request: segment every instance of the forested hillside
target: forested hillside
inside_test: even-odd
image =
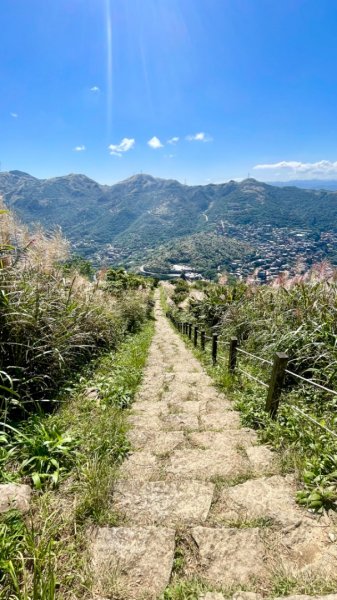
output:
[[[222,269],[230,269],[230,262],[237,259],[243,260],[252,254],[252,248],[247,244],[220,235],[214,232],[207,232],[201,231],[201,232],[169,242],[158,247],[155,252],[149,253],[146,262],[146,266],[150,271],[164,273],[171,270],[174,264],[181,263],[191,269],[203,274],[206,278],[214,278],[217,273],[217,268],[219,264]]]
[[[234,253],[227,251],[236,232],[231,233],[231,227],[248,226],[256,229],[266,226],[278,228],[303,228],[317,234],[323,231],[335,231],[337,219],[337,193],[321,190],[306,190],[293,187],[278,187],[248,179],[239,183],[234,181],[217,185],[193,186],[183,185],[177,181],[160,179],[145,175],[136,175],[113,186],[101,185],[83,175],[71,175],[44,180],[40,180],[22,172],[0,173],[0,191],[7,205],[12,208],[29,224],[39,222],[48,227],[61,226],[64,233],[79,253],[101,263],[111,262],[132,267],[140,266],[155,254],[159,246],[168,242],[163,260],[172,259],[175,252],[175,242],[184,237],[184,243],[194,246],[196,238],[188,239],[189,235],[218,232],[218,250],[225,265]],[[208,260],[206,269],[217,269],[216,256]],[[261,239],[262,233],[257,232],[257,239]],[[172,247],[171,257],[167,254]]]

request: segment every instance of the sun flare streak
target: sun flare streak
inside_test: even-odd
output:
[[[107,75],[107,136],[110,140],[112,132],[112,97],[113,93],[112,70],[112,28],[111,9],[110,0],[106,0],[106,37],[107,59],[106,63]]]

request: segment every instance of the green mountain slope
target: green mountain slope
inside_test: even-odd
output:
[[[216,274],[218,269],[221,271],[229,269],[231,261],[238,259],[247,258],[251,255],[252,249],[247,245],[227,237],[211,232],[200,232],[196,234],[177,239],[160,246],[146,258],[146,268],[153,272],[158,272],[162,273],[169,272],[174,264],[181,264],[185,265],[209,278],[213,278]]]
[[[278,187],[248,179],[239,183],[232,181],[220,185],[187,186],[173,180],[158,179],[148,175],[137,175],[111,186],[101,185],[83,175],[71,174],[63,177],[41,180],[19,171],[13,171],[0,174],[0,191],[6,203],[27,223],[41,223],[46,227],[61,226],[65,235],[69,238],[78,252],[99,262],[142,264],[149,255],[153,256],[159,246],[164,245],[160,252],[165,263],[168,251],[173,258],[177,240],[184,238],[179,248],[182,253],[187,243],[191,257],[205,256],[208,268],[215,269],[217,260],[214,251],[214,244],[218,246],[224,263],[226,259],[224,252],[225,245],[212,235],[215,231],[224,233],[231,226],[250,226],[257,227],[271,225],[275,227],[306,228],[316,232],[337,230],[337,193],[324,190],[307,190],[294,187]],[[199,241],[195,235],[204,232],[212,236],[201,236]],[[214,261],[206,259],[208,255],[214,257]],[[187,242],[187,236],[194,236]]]

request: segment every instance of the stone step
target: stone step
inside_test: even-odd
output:
[[[170,400],[169,405],[170,411],[174,413],[187,413],[198,417],[201,412],[206,409],[206,402],[198,401],[187,399],[184,402],[184,399],[180,399],[179,401],[174,401]]]
[[[157,455],[163,454],[172,451],[177,447],[185,443],[185,437],[183,431],[161,431],[149,430],[133,429],[128,432],[128,438],[130,441],[134,450],[144,449]]]
[[[283,572],[289,574],[295,578],[309,575],[313,578],[316,578],[328,581],[332,580],[336,581],[337,557],[337,543],[332,541],[331,536],[336,540],[337,528],[337,524],[333,525],[328,517],[324,518],[306,516],[305,511],[300,511],[304,518],[296,524],[283,528],[275,533],[273,537],[274,551],[274,556],[277,556],[278,563]]]
[[[213,497],[214,488],[213,484],[194,481],[172,481],[168,482],[162,481],[140,483],[140,482],[131,481],[117,483],[114,493],[114,508],[132,524],[154,524],[175,526],[202,523],[206,521]]]
[[[193,432],[188,435],[189,439],[192,444],[201,448],[221,451],[229,447],[236,448],[239,446],[246,448],[251,446],[257,442],[256,434],[252,431],[243,429],[235,429],[233,430],[228,430],[219,432],[213,431],[209,431]]]
[[[230,410],[224,411],[206,412],[201,414],[200,419],[200,428],[207,430],[216,430],[214,431],[225,430],[240,429],[240,418],[238,413]]]
[[[269,448],[263,445],[257,445],[257,446],[246,447],[246,453],[249,460],[251,464],[252,470],[254,474],[259,475],[277,473],[279,470],[279,462],[276,453],[271,451]]]
[[[153,430],[159,430],[163,429],[163,423],[160,417],[156,415],[148,414],[142,414],[139,415],[135,414],[130,415],[127,420],[128,420],[129,425],[136,429],[148,430],[152,431]]]
[[[132,413],[136,415],[140,415],[159,416],[167,415],[169,412],[169,408],[168,403],[163,401],[157,400],[144,400],[135,402],[132,406]]]
[[[25,513],[29,511],[31,499],[31,489],[28,485],[22,484],[10,483],[8,484],[0,484],[0,514],[7,512],[11,510],[17,510],[22,513]]]
[[[183,413],[171,414],[163,418],[162,419],[162,429],[167,431],[172,430],[182,430],[180,431],[189,430],[197,430],[199,427],[199,420],[197,415],[187,413]]]
[[[233,402],[230,401],[224,398],[224,396],[218,392],[215,388],[210,386],[207,390],[207,399],[208,397],[206,408],[206,412],[217,412],[227,410],[233,410]]]
[[[170,456],[164,468],[168,478],[185,479],[210,480],[214,478],[219,477],[230,479],[239,475],[248,475],[250,471],[249,461],[241,454],[231,447],[227,447],[225,451],[194,449],[188,449],[174,450]]]
[[[194,527],[191,531],[192,536],[198,548],[197,566],[199,577],[203,578],[214,585],[248,584],[253,581],[265,581],[268,576],[265,564],[265,548],[258,528],[246,529]]]
[[[221,491],[213,512],[214,519],[220,522],[225,521],[240,521],[266,518],[285,527],[290,526],[297,523],[303,519],[303,511],[298,506],[295,501],[295,485],[294,478],[289,475],[285,477],[280,476],[264,477],[256,479],[252,479],[238,485],[224,489]]]
[[[171,528],[151,527],[119,527],[113,528],[105,527],[97,528],[90,533],[90,550],[94,582],[94,594],[101,597],[112,598],[118,597],[127,600],[156,600],[169,583],[173,563],[175,546],[175,531]]]
[[[123,462],[120,468],[119,473],[120,478],[125,479],[131,479],[143,481],[148,481],[152,479],[159,479],[161,474],[161,465],[157,456],[153,453],[149,452],[146,450],[141,450],[133,453]]]

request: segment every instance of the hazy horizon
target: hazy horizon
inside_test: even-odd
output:
[[[299,182],[304,184],[300,187],[304,187],[305,182],[312,183],[312,184],[322,182],[322,186],[329,183],[332,184],[331,188],[333,192],[337,186],[337,179],[330,178],[320,179],[316,178],[306,179],[293,179],[273,181],[260,179],[251,175],[248,176],[250,177],[225,179],[221,181],[210,181],[202,183],[191,183],[186,180],[180,180],[179,178],[158,176],[151,173],[146,173],[142,172],[136,173],[132,173],[122,179],[117,179],[114,181],[104,181],[91,178],[87,173],[81,172],[73,172],[56,174],[49,177],[40,177],[33,173],[19,169],[12,169],[9,171],[0,171],[0,173],[12,173],[15,171],[21,172],[40,180],[51,179],[62,177],[67,177],[72,175],[79,176],[83,175],[97,182],[98,184],[111,186],[137,176],[149,176],[156,179],[171,180],[177,181],[183,185],[192,186],[198,185],[221,184],[225,184],[231,181],[238,183],[242,182],[249,178],[269,185],[295,185]]]

